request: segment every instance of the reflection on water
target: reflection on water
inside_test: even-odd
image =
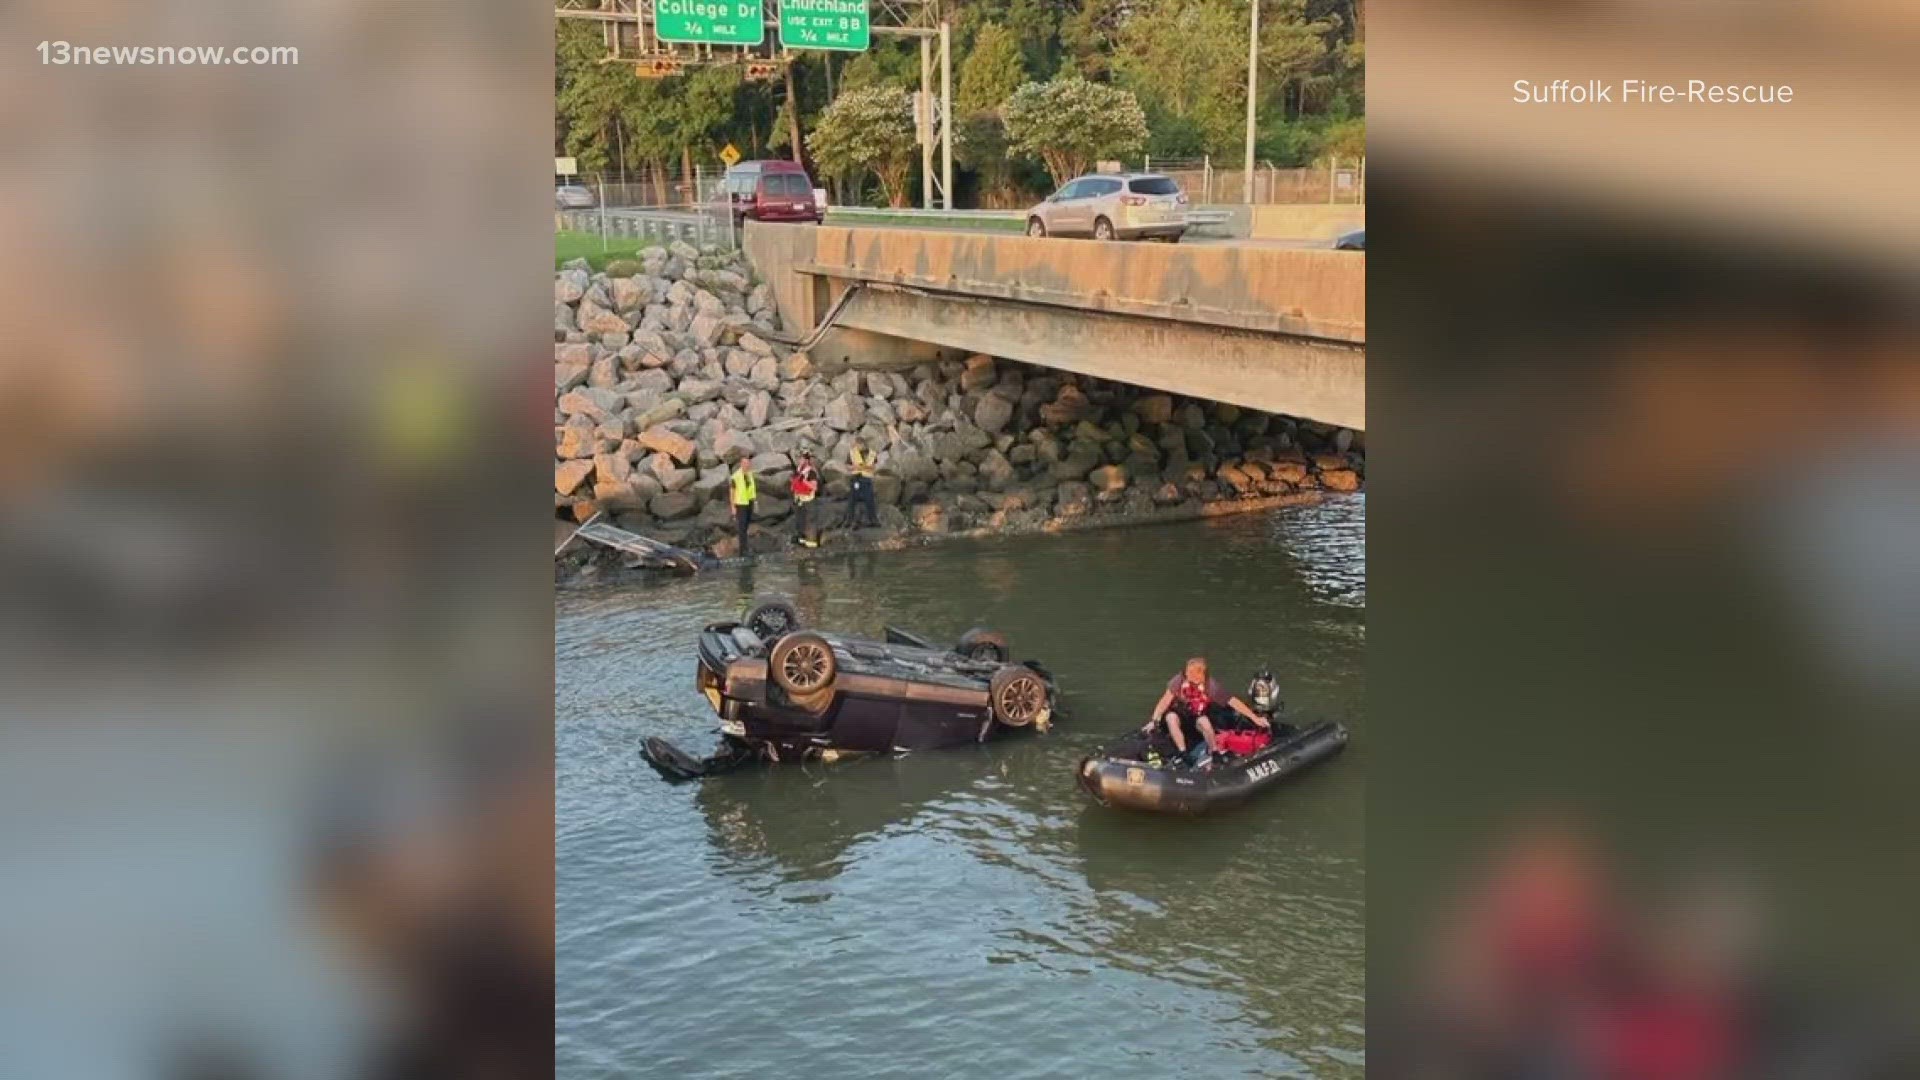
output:
[[[1003,1078],[1095,1072],[1115,1076],[1360,1076],[1362,1069],[1362,864],[1364,505],[1358,498],[1240,519],[762,565],[688,581],[564,595],[557,618],[558,1057],[561,1075],[941,1075]],[[691,685],[696,630],[769,594],[790,595],[807,621],[871,633],[890,621],[945,639],[982,623],[1007,631],[1017,655],[1041,659],[1060,675],[1067,715],[1053,732],[979,748],[748,773],[679,787],[661,782],[637,757],[640,737],[655,733],[704,751],[715,725]],[[1125,814],[1092,806],[1071,782],[1077,758],[1116,729],[1140,723],[1165,679],[1194,651],[1237,687],[1263,662],[1273,665],[1293,709],[1345,721],[1356,739],[1348,754],[1243,810],[1194,822]]]

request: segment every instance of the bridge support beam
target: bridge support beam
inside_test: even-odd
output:
[[[965,351],[1010,357],[1060,370],[1364,430],[1364,348],[1266,334],[1012,302],[889,290],[884,286],[867,286],[851,298],[837,326]],[[846,358],[857,366],[874,347],[869,339]]]
[[[897,366],[934,348],[978,353],[1359,429],[1365,426],[1364,256],[1351,253],[1221,245],[1110,244],[901,229],[864,229],[749,223],[744,247],[758,275],[771,286],[786,329],[805,336],[827,318],[839,296],[854,290],[830,331],[814,347],[820,358],[864,367]]]

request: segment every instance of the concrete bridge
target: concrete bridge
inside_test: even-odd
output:
[[[831,321],[813,348],[814,354],[864,367],[921,362],[940,351],[980,352],[1092,376],[1360,429],[1365,427],[1365,258],[1351,252],[1215,245],[1124,244],[916,230],[748,223],[743,247],[761,278],[771,284],[786,328],[802,336]]]

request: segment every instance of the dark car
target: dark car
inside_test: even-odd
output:
[[[723,180],[721,197],[727,201],[737,226],[746,220],[777,222],[820,222],[823,216],[810,179],[802,166],[795,162],[782,160],[758,160],[739,163],[728,169]]]
[[[1365,251],[1365,230],[1361,229],[1343,234],[1337,239],[1334,245],[1336,250]]]
[[[898,752],[974,744],[1049,725],[1056,705],[1053,677],[1036,662],[1013,663],[1005,637],[988,629],[971,630],[949,648],[894,626],[886,628],[883,641],[802,629],[792,607],[778,602],[760,605],[745,622],[710,623],[699,636],[696,684],[720,720],[723,747],[702,762],[657,739],[646,740],[647,758],[671,778],[705,775],[757,758],[784,760],[827,753]]]

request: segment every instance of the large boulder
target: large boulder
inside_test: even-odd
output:
[[[850,393],[842,393],[827,404],[824,414],[825,422],[835,430],[845,432],[857,430],[865,421],[865,409],[863,400]]]
[[[1140,398],[1133,403],[1133,411],[1144,424],[1166,424],[1172,420],[1174,405],[1172,397],[1166,394],[1152,394]]]
[[[1104,453],[1099,445],[1085,441],[1075,441],[1069,448],[1065,455],[1051,465],[1050,472],[1054,479],[1064,481],[1081,480],[1104,462]]]
[[[812,377],[816,368],[806,352],[794,352],[778,363],[779,378],[789,381],[805,379]]]
[[[641,447],[667,455],[676,462],[683,465],[692,461],[697,453],[697,447],[693,441],[662,425],[657,424],[642,431],[638,437]]]
[[[1058,485],[1056,512],[1061,517],[1070,517],[1084,515],[1090,509],[1092,502],[1092,491],[1084,481],[1067,481]]]
[[[578,325],[581,330],[590,334],[627,334],[632,327],[625,317],[595,303],[590,299],[583,299],[579,307],[578,316]]]
[[[997,435],[1005,429],[1014,416],[1014,403],[997,394],[985,394],[980,400],[975,409],[973,419],[979,429],[988,433]]]
[[[556,457],[562,459],[573,459],[590,457],[595,453],[597,438],[595,425],[585,418],[581,417],[570,421],[559,429],[556,440]]]
[[[597,420],[615,414],[625,402],[623,396],[610,388],[582,387],[563,394],[556,402],[556,407],[563,414],[569,416],[589,416]]]
[[[1103,502],[1110,502],[1118,499],[1124,492],[1128,483],[1128,475],[1124,467],[1117,465],[1107,465],[1092,470],[1087,477],[1087,481],[1097,499]]]
[[[581,458],[560,462],[554,469],[554,484],[556,492],[561,495],[572,495],[588,477],[594,472],[595,464],[592,459]]]
[[[598,480],[610,482],[626,482],[633,468],[630,461],[624,454],[617,452],[597,454],[593,460],[594,473]]]
[[[976,354],[968,358],[960,377],[960,385],[964,393],[984,389],[993,385],[997,378],[998,374],[993,357],[982,354]]]
[[[696,494],[684,491],[662,493],[648,501],[648,509],[653,516],[664,521],[677,520],[692,516],[701,506]]]
[[[645,305],[651,297],[645,278],[611,278],[610,297],[615,312],[624,313],[633,311]]]
[[[1342,492],[1350,492],[1358,490],[1360,486],[1360,479],[1357,473],[1349,469],[1331,469],[1321,471],[1319,478],[1321,486],[1331,491]]]

